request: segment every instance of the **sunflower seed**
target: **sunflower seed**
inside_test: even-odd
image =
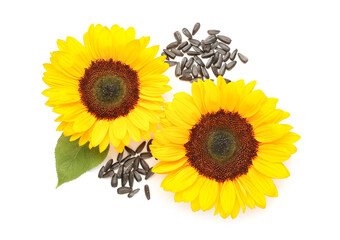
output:
[[[113,162],[113,159],[111,159],[105,164],[104,168],[104,172],[106,172],[111,166]]]
[[[197,52],[201,54],[204,52],[198,47],[193,46],[193,49]]]
[[[195,39],[189,39],[189,42],[194,46],[199,47],[201,43],[199,40]]]
[[[132,169],[134,164],[132,163],[128,165],[125,169],[124,173],[126,174],[130,172],[131,172]]]
[[[244,55],[242,53],[238,53],[238,56],[240,60],[244,63],[247,63],[248,62],[248,58]]]
[[[174,36],[177,42],[180,43],[182,42],[182,37],[179,31],[176,31],[174,34]]]
[[[179,79],[184,81],[188,81],[192,80],[192,76],[190,75],[181,75],[183,76],[179,77]]]
[[[209,58],[209,59],[206,64],[206,68],[210,68],[210,67],[212,64],[214,57],[213,57]]]
[[[210,52],[211,50],[211,45],[209,44],[207,45],[205,45],[205,47],[204,51],[206,52]]]
[[[180,44],[177,42],[173,42],[169,44],[168,44],[166,48],[167,49],[177,48],[176,47]]]
[[[228,71],[232,70],[232,68],[236,65],[237,61],[233,61],[229,63],[228,63],[226,67]]]
[[[138,155],[134,160],[133,166],[134,170],[137,170],[139,165],[140,159],[140,158]]]
[[[213,64],[217,64],[215,63],[217,62],[219,57],[219,53],[217,52],[215,52],[213,59]]]
[[[127,174],[123,174],[122,178],[121,179],[121,184],[123,188],[126,184],[128,180],[129,175]]]
[[[129,193],[133,190],[129,187],[121,187],[117,189],[117,193],[120,194],[124,194]]]
[[[102,166],[98,174],[98,178],[102,178],[105,172],[104,170],[105,166]]]
[[[144,189],[145,195],[148,200],[150,200],[150,190],[148,185],[146,184],[144,187]]]
[[[136,157],[133,157],[125,161],[123,165],[124,167],[125,168],[126,168],[133,163],[133,162],[135,158]]]
[[[123,165],[121,165],[118,169],[117,174],[117,178],[121,178],[123,173]]]
[[[227,52],[220,48],[216,48],[216,51],[221,54],[224,55],[227,53]]]
[[[123,156],[123,152],[121,153],[119,153],[117,157],[117,161],[120,162],[122,160]]]
[[[194,61],[195,60],[191,57],[186,64],[186,68],[190,68],[192,65]]]
[[[215,35],[221,32],[219,31],[221,30],[209,30],[207,31],[209,35]]]
[[[230,51],[230,47],[227,45],[221,42],[220,41],[219,45],[224,51],[229,52]]]
[[[181,71],[183,71],[183,68],[184,70],[186,64],[188,60],[186,57],[183,57],[181,61]]]
[[[190,49],[192,45],[190,44],[188,44],[184,47],[183,47],[182,51],[185,52],[189,51],[189,49]]]
[[[195,56],[194,57],[194,61],[198,64],[203,67],[205,67],[205,65],[201,59],[199,57]]]
[[[215,65],[216,68],[221,68],[222,62],[222,55],[219,55],[219,57],[217,63]]]
[[[175,69],[175,76],[178,77],[182,74],[181,67],[180,63],[178,62]]]
[[[213,64],[211,67],[212,71],[217,78],[219,74],[217,69]]]
[[[228,37],[223,35],[217,35],[217,39],[218,39],[223,42],[227,44],[230,44],[232,40]]]
[[[203,77],[203,72],[202,74],[201,68],[198,64],[197,66],[198,74],[199,77]]]
[[[210,77],[208,72],[205,67],[201,67],[201,72],[202,70],[203,75],[206,79],[210,79],[208,78]]]
[[[147,151],[150,152],[151,152],[150,147],[150,146],[152,143],[153,139],[152,139],[148,141],[147,147]]]
[[[171,52],[175,53],[176,56],[184,56],[184,55],[181,51],[174,48],[170,50],[172,51]]]
[[[224,78],[224,79],[226,83],[230,83],[231,81],[231,80]]]
[[[205,39],[205,43],[207,44],[211,44],[215,42],[217,38],[215,35],[210,35]]]
[[[130,154],[127,156],[118,163],[122,164],[124,163],[131,158],[131,155]]]
[[[132,191],[128,194],[128,198],[131,198],[139,192],[141,190],[138,188]]]
[[[203,50],[204,52],[206,47],[206,42],[205,44],[204,40],[201,41],[201,46]]]
[[[144,148],[146,144],[146,141],[144,141],[136,148],[135,152],[138,153],[140,153]]]
[[[149,179],[150,177],[154,175],[154,172],[152,172],[152,168],[150,168],[147,173],[145,177],[145,180]]]
[[[203,58],[208,58],[212,56],[213,54],[214,56],[214,52],[213,51],[209,51],[211,52],[204,53],[200,56]]]
[[[169,64],[169,67],[175,66],[177,63],[176,61],[166,61],[164,62]]]
[[[118,186],[118,179],[116,174],[115,173],[112,177],[111,182],[111,186],[115,188],[116,187]]]
[[[134,184],[134,171],[131,171],[129,174],[129,186],[132,188]]]
[[[146,175],[146,171],[144,169],[138,168],[137,171],[139,174]]]
[[[140,163],[142,167],[145,171],[148,171],[150,168],[146,161],[142,158],[140,159]]]
[[[183,48],[189,44],[187,43],[189,42],[185,41],[180,44],[179,45],[177,48],[179,50],[183,49]]]
[[[194,79],[190,81],[191,83],[196,82],[198,82],[198,78],[194,78]]]
[[[142,179],[140,175],[137,171],[132,172],[134,173],[135,180],[138,182],[140,182]]]
[[[222,59],[225,63],[228,59],[229,61],[230,56],[230,52],[227,52],[226,54],[222,56]]]
[[[223,63],[222,67],[220,68],[219,75],[223,76],[225,74],[226,68],[226,63]]]
[[[115,162],[110,168],[112,170],[114,170],[119,167],[120,163],[119,165],[119,162]]]
[[[166,54],[166,55],[172,59],[173,59],[177,56],[176,55],[175,53],[170,51],[166,49],[163,49],[163,50]]]
[[[192,33],[192,35],[195,35],[197,33],[200,28],[200,23],[196,23],[193,28]]]
[[[182,73],[183,77],[185,75],[190,75],[192,73],[192,69],[190,67],[189,69],[185,69]]]
[[[169,60],[169,58],[164,51],[161,53],[161,56],[165,56],[164,55],[166,56],[166,60]]]
[[[193,65],[192,72],[193,77],[196,78],[198,77],[198,71],[196,65]]]
[[[136,152],[127,146],[125,146],[125,150],[131,155],[134,155],[135,153]]]
[[[151,158],[152,156],[153,155],[149,152],[144,152],[140,154],[140,157],[144,159]]]
[[[187,28],[183,28],[182,31],[185,36],[190,39],[192,38],[192,36],[188,29]]]
[[[211,49],[214,49],[212,50],[216,49],[219,43],[217,41],[211,45]]]
[[[236,55],[238,51],[238,49],[236,49],[231,53],[230,60],[234,61],[236,57]]]
[[[114,174],[113,170],[111,170],[107,171],[107,172],[103,174],[103,178],[110,177]]]
[[[187,55],[192,56],[200,55],[200,53],[195,51],[189,51],[188,50]]]

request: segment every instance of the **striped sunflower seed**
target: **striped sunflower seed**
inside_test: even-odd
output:
[[[183,57],[181,61],[181,71],[183,71],[183,68],[184,70],[186,64],[188,60],[187,57]]]
[[[187,43],[189,42],[185,41],[180,44],[179,45],[177,48],[178,50],[182,50],[182,49],[189,44]]]
[[[238,53],[238,56],[240,60],[244,63],[247,63],[248,62],[248,58],[244,55],[242,53]]]
[[[230,52],[227,52],[226,54],[222,56],[222,59],[225,63],[228,59],[229,61],[230,56]]]
[[[195,60],[191,57],[186,64],[186,68],[190,68],[192,65],[194,61]]]
[[[119,194],[123,194],[130,193],[132,190],[132,188],[128,187],[121,187],[117,189],[117,193]]]
[[[192,72],[193,77],[196,78],[198,77],[198,71],[196,65],[193,65]]]
[[[192,45],[190,44],[188,44],[184,47],[183,47],[182,51],[185,52],[189,51]]]
[[[150,168],[146,161],[142,158],[140,160],[140,164],[145,171],[148,171]]]
[[[194,56],[194,61],[198,64],[203,67],[205,67],[205,66],[204,62],[199,58],[200,57]]]
[[[137,148],[135,151],[136,153],[140,153],[144,148],[146,144],[146,141],[143,141]]]
[[[193,28],[192,33],[192,35],[195,35],[197,33],[200,28],[200,23],[196,23]]]
[[[183,28],[182,31],[182,32],[187,38],[191,39],[192,37],[192,36],[188,29],[187,28]]]
[[[139,192],[141,190],[138,188],[132,191],[128,194],[128,198],[131,198]]]
[[[189,39],[189,42],[194,46],[199,47],[201,43],[199,40],[195,39]]]
[[[147,173],[145,177],[145,180],[147,180],[152,176],[154,175],[154,172],[152,172],[152,168],[150,168]]]
[[[134,184],[134,171],[131,171],[129,174],[129,186],[132,188]]]
[[[231,53],[230,60],[234,61],[236,57],[238,50],[239,49],[236,49]]]
[[[151,158],[152,156],[153,155],[149,152],[144,152],[140,154],[140,157],[144,159]]]
[[[168,44],[166,48],[167,49],[177,48],[176,47],[180,44],[177,42],[173,42],[169,44]]]
[[[220,68],[219,75],[223,76],[225,74],[226,68],[226,63],[223,63],[222,67]]]
[[[138,182],[140,182],[142,179],[140,175],[137,171],[132,172],[134,173],[135,180]]]
[[[205,43],[207,44],[211,44],[215,42],[217,38],[215,35],[210,35],[205,39]]]
[[[166,54],[166,55],[172,59],[173,59],[177,56],[176,55],[175,53],[170,51],[171,50],[164,49],[163,50]]]
[[[179,79],[184,81],[188,81],[192,80],[192,76],[190,75],[182,75]]]
[[[221,68],[222,64],[222,55],[219,55],[219,57],[217,63],[215,65],[216,68]]]
[[[111,159],[105,164],[104,168],[104,172],[105,172],[110,168],[113,163],[113,159]]]
[[[146,171],[144,169],[140,168],[138,168],[137,171],[139,174],[146,175]]]
[[[179,44],[182,42],[182,37],[180,32],[178,31],[177,30],[174,34],[174,36],[176,40]]]
[[[120,162],[122,160],[123,156],[123,151],[121,154],[120,152],[117,156],[117,161]]]
[[[191,56],[195,56],[200,55],[200,53],[195,51],[189,51],[188,50],[187,55]]]
[[[230,47],[227,45],[221,42],[220,41],[219,45],[224,51],[229,52],[230,51]]]
[[[105,172],[105,170],[104,172],[105,166],[102,166],[98,174],[98,178],[102,178]]]
[[[130,175],[127,174],[123,174],[123,175],[121,179],[121,184],[123,188],[126,184],[128,180],[128,176]]]
[[[111,182],[111,186],[115,188],[116,187],[118,186],[118,179],[116,174],[115,173],[112,177]]]
[[[166,61],[164,62],[169,64],[169,67],[175,66],[177,63],[176,61]]]
[[[232,70],[232,68],[236,65],[237,61],[233,61],[229,63],[228,63],[226,68],[227,68],[228,71]]]
[[[125,146],[125,150],[131,155],[134,155],[135,153],[136,152],[127,146]]]
[[[214,57],[210,57],[212,58],[209,58],[206,64],[206,68],[210,68],[211,64],[212,65]]]
[[[232,40],[228,37],[223,35],[217,35],[217,38],[221,41],[227,44],[230,44]]]
[[[202,70],[203,76],[207,79],[209,79],[209,74],[205,67],[201,67],[201,72]]]
[[[152,143],[153,139],[150,139],[148,142],[147,147],[147,151],[150,152],[151,152],[150,147],[150,146]]]
[[[203,58],[208,58],[214,55],[214,52],[213,51],[209,51],[211,52],[204,53],[200,56]]]
[[[197,52],[201,54],[204,52],[198,47],[193,46],[193,49]]]
[[[148,185],[146,184],[144,187],[145,197],[146,195],[147,200],[150,200],[150,196],[151,198],[150,194],[150,190]]]
[[[174,48],[170,50],[172,51],[170,52],[172,52],[177,56],[184,56],[184,55],[181,51]]]
[[[182,74],[181,67],[180,63],[178,62],[175,69],[175,76],[178,77]]]
[[[216,65],[212,65],[211,67],[212,71],[217,78],[219,74],[219,73],[216,67],[214,66]]]
[[[220,30],[209,30],[207,31],[209,35],[215,35],[220,33]]]

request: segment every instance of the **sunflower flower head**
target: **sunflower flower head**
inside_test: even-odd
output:
[[[289,172],[283,164],[297,150],[293,143],[299,140],[300,136],[290,131],[293,127],[279,122],[289,117],[289,113],[275,108],[278,100],[274,98],[269,98],[260,90],[254,90],[255,81],[246,84],[241,80],[227,84],[222,77],[218,77],[216,85],[210,80],[196,82],[192,84],[192,95],[182,92],[175,94],[173,101],[165,105],[165,114],[160,123],[162,129],[155,133],[155,138],[150,147],[155,158],[161,160],[152,170],[157,173],[167,174],[161,185],[166,191],[175,192],[175,202],[191,202],[191,210],[196,211],[201,210],[205,211],[215,207],[215,215],[219,214],[224,218],[230,216],[235,219],[241,209],[245,212],[247,206],[251,209],[256,207],[265,208],[266,204],[265,196],[276,197],[278,193],[272,179],[279,179],[289,177]]]
[[[50,87],[42,93],[49,98],[45,105],[52,107],[54,112],[61,115],[55,120],[61,123],[56,130],[63,131],[64,136],[71,136],[70,141],[79,140],[79,145],[83,145],[88,142],[90,148],[98,146],[102,153],[110,143],[121,153],[125,146],[129,144],[131,138],[136,141],[150,138],[150,133],[156,129],[159,122],[159,117],[163,114],[162,107],[164,100],[161,96],[172,88],[167,85],[169,79],[162,74],[168,69],[168,64],[164,63],[165,56],[155,58],[159,50],[158,46],[147,47],[150,37],[142,37],[136,40],[134,27],[126,30],[116,25],[109,28],[99,25],[90,25],[88,32],[84,34],[84,44],[71,37],[57,42],[59,50],[52,53],[50,59],[51,63],[44,64],[46,71],[42,80]]]

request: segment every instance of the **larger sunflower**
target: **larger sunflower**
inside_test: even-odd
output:
[[[155,58],[159,48],[158,46],[147,48],[150,38],[146,36],[136,40],[134,27],[126,30],[116,25],[109,28],[99,25],[91,25],[88,31],[84,36],[84,45],[72,37],[68,37],[65,41],[59,39],[57,43],[60,51],[51,53],[51,64],[44,64],[46,71],[42,80],[50,87],[42,93],[50,99],[46,102],[47,106],[53,107],[53,111],[61,115],[55,120],[61,122],[56,130],[63,131],[65,136],[71,136],[70,141],[79,139],[79,146],[89,141],[89,148],[98,146],[101,152],[105,150],[110,142],[119,152],[123,151],[125,145],[129,145],[130,137],[139,142],[141,138],[150,139],[150,131],[156,130],[159,117],[162,113],[161,106],[164,100],[161,95],[170,90],[170,86],[166,85],[169,79],[161,74],[168,69],[168,64],[164,63],[165,56]]]
[[[235,218],[242,207],[243,213],[247,206],[252,209],[256,206],[264,208],[266,204],[265,195],[275,197],[279,194],[271,178],[285,178],[289,176],[289,172],[282,163],[297,151],[293,143],[299,139],[298,135],[290,131],[293,127],[278,123],[288,117],[288,113],[276,108],[277,98],[267,98],[261,90],[253,90],[255,81],[245,85],[243,80],[227,84],[221,76],[217,80],[217,87],[210,79],[204,82],[200,80],[192,85],[192,96],[183,92],[175,94],[172,102],[165,106],[165,117],[161,122],[162,130],[158,131],[150,147],[154,156],[161,160],[152,170],[157,173],[169,174],[164,178],[161,186],[167,191],[175,192],[175,201],[191,202],[191,207],[193,211],[201,210],[205,211],[215,207],[215,214],[220,214],[224,219],[230,215]]]

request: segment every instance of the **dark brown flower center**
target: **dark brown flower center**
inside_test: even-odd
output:
[[[124,64],[119,61],[114,62],[111,58],[110,60],[98,60],[91,63],[90,67],[86,68],[84,76],[80,80],[79,87],[79,91],[81,95],[81,100],[84,105],[87,106],[88,111],[99,119],[105,119],[109,120],[117,118],[121,116],[126,116],[136,105],[139,99],[139,87],[140,85],[137,73],[127,65]]]
[[[247,173],[249,168],[252,164],[252,160],[257,156],[258,142],[254,137],[253,127],[243,118],[237,113],[227,112],[221,109],[217,112],[213,113],[208,113],[202,116],[199,122],[192,127],[189,140],[185,145],[186,151],[186,155],[191,166],[195,168],[200,174],[208,178],[216,180],[218,182],[223,182],[227,180],[232,180],[239,176]]]

